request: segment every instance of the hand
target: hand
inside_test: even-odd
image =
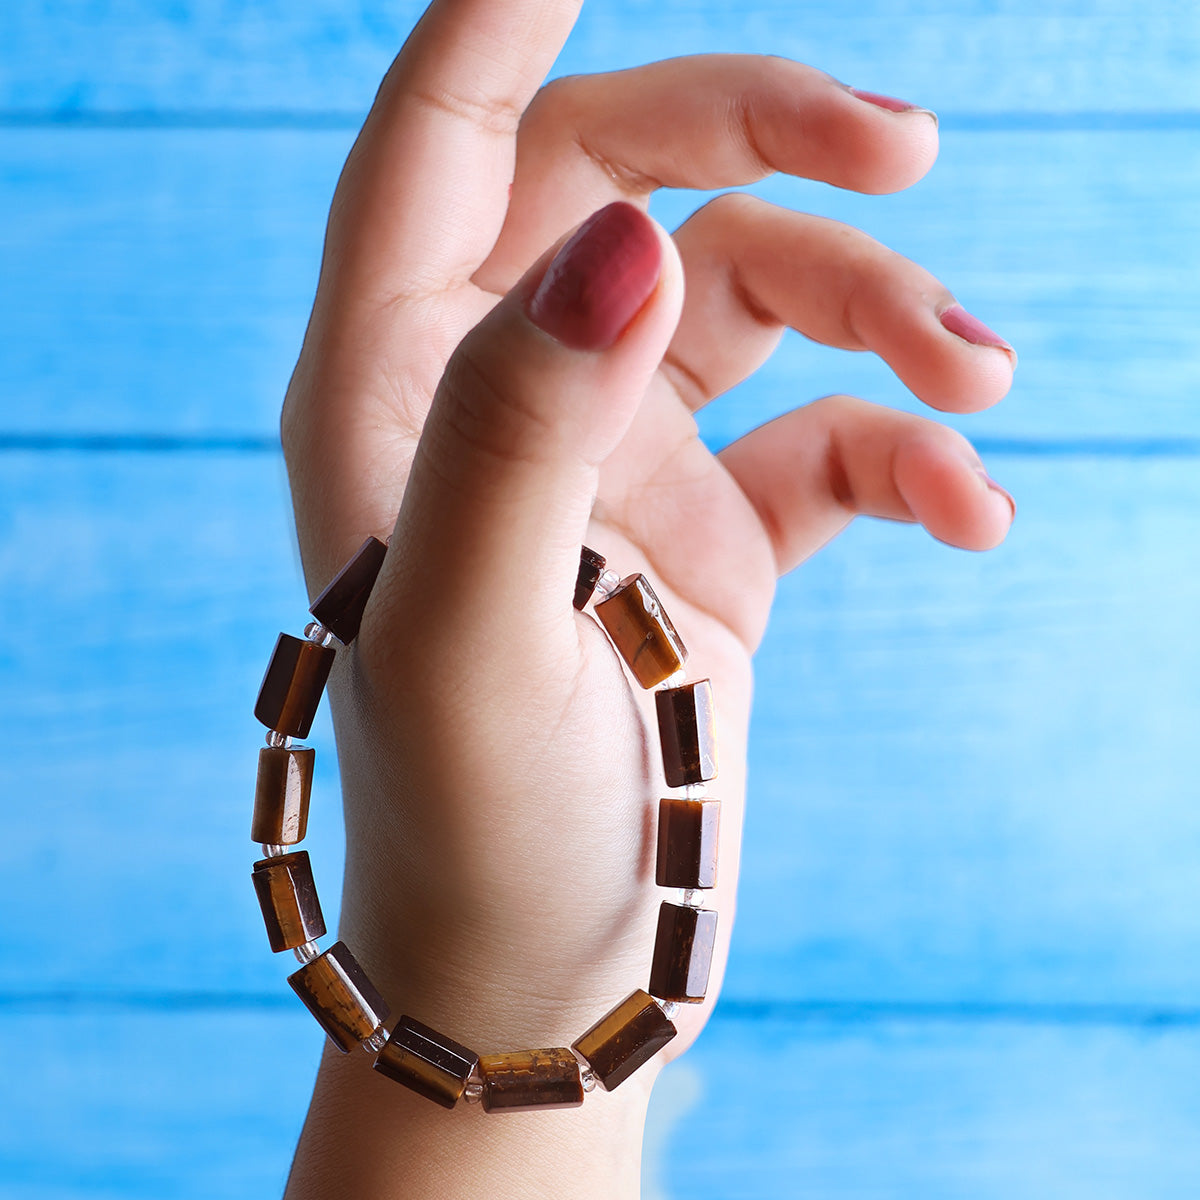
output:
[[[999,400],[1011,383],[1012,355],[926,272],[851,228],[735,195],[713,201],[670,238],[641,212],[655,187],[726,188],[781,170],[872,193],[899,189],[921,177],[936,157],[936,122],[923,110],[889,111],[814,70],[784,60],[729,56],[684,59],[539,87],[578,8],[565,0],[436,0],[391,69],[338,184],[314,312],[284,410],[283,433],[308,584],[315,594],[367,533],[394,534],[357,643],[341,659],[331,686],[348,828],[342,933],[392,1006],[483,1052],[567,1044],[647,978],[656,912],[653,830],[661,784],[649,697],[632,685],[602,632],[570,605],[581,542],[600,550],[621,573],[646,570],[691,652],[689,678],[711,677],[717,702],[722,815],[719,948],[706,1004],[685,1009],[669,1057],[694,1041],[716,997],[732,928],[751,682],[750,659],[766,623],[775,581],[862,513],[923,524],[942,541],[981,550],[1003,539],[1013,511],[960,434],[919,418],[838,396],[790,412],[713,457],[698,439],[692,412],[757,369],[788,325],[823,343],[878,352],[921,399],[942,410],[975,411]],[[356,1172],[354,1194],[447,1195],[453,1164],[481,1138],[519,1158],[530,1195],[558,1168],[566,1142],[599,1195],[620,1195],[637,1173],[612,1145],[635,1137],[657,1066],[548,1127],[539,1120],[442,1113],[356,1063],[328,1055],[290,1194],[321,1194],[322,1171]],[[388,1111],[414,1135],[401,1182],[388,1161],[400,1153]],[[625,201],[590,221],[550,266],[564,234],[612,201]]]

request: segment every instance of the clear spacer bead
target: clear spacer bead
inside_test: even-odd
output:
[[[369,1052],[377,1053],[383,1049],[387,1042],[389,1035],[387,1029],[381,1025],[374,1031],[372,1035],[363,1041],[363,1048]]]
[[[310,641],[325,647],[329,646],[334,638],[334,634],[320,623],[316,621],[312,621],[305,627],[304,636]]]
[[[685,669],[681,667],[677,671],[657,685],[660,690],[666,690],[678,687],[685,683],[687,678],[687,674]]]
[[[663,1013],[668,1019],[672,1019],[679,1014],[681,1006],[677,1001],[665,1001],[655,999]]]
[[[585,1093],[591,1093],[597,1087],[597,1079],[593,1071],[589,1068],[582,1068],[580,1073],[582,1086]]]
[[[702,907],[705,900],[704,891],[700,889],[684,889],[682,897],[682,904],[689,907]]]
[[[707,786],[703,783],[686,784],[683,790],[684,798],[691,800],[697,800],[705,798],[707,793]]]
[[[481,1101],[483,1093],[483,1083],[475,1078],[468,1081],[464,1090],[464,1097],[467,1103],[477,1103]]]
[[[620,578],[613,570],[606,568],[597,579],[594,590],[594,594],[597,600],[603,600],[608,598],[620,584]]]
[[[319,947],[316,941],[310,940],[295,948],[293,952],[298,961],[302,963],[307,963],[312,961],[320,955]]]
[[[265,740],[268,747],[273,748],[289,748],[292,743],[292,738],[277,731],[273,730],[269,730],[266,735]]]
[[[261,846],[264,858],[270,858],[282,856],[288,853],[288,847],[276,844],[263,843]]]

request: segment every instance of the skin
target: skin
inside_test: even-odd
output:
[[[859,514],[920,523],[948,544],[983,551],[1004,539],[1013,511],[962,436],[931,421],[838,396],[795,409],[713,456],[697,437],[693,411],[755,371],[788,325],[822,343],[880,354],[919,398],[942,411],[975,412],[1001,399],[1011,383],[1012,352],[955,336],[938,319],[956,300],[934,277],[854,229],[733,194],[707,205],[671,236],[661,230],[662,272],[650,297],[611,348],[579,352],[557,342],[531,323],[525,305],[561,240],[593,211],[618,198],[643,208],[656,186],[729,187],[781,171],[877,194],[915,183],[935,160],[938,129],[930,114],[870,104],[819,71],[783,60],[719,55],[540,85],[577,14],[575,0],[435,0],[401,52],[349,157],[332,205],[318,296],[283,412],[283,436],[308,587],[314,596],[369,533],[393,540],[356,643],[340,655],[330,687],[345,801],[347,861],[340,933],[392,1006],[483,1052],[568,1044],[646,979],[660,895],[654,885],[654,821],[662,788],[651,697],[634,685],[595,621],[570,607],[581,542],[598,549],[621,574],[646,570],[690,650],[689,678],[712,678],[719,719],[722,811],[719,942],[707,1002],[686,1008],[668,1050],[611,1095],[598,1091],[577,1111],[488,1116],[471,1106],[445,1112],[370,1070],[367,1056],[326,1051],[287,1192],[288,1197],[637,1196],[644,1109],[658,1069],[694,1042],[718,995],[733,924],[754,651],[766,625],[777,577],[813,554]]]

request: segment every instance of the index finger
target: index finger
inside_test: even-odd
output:
[[[515,158],[515,134],[521,116],[550,69],[577,16],[582,0],[434,0],[404,45],[385,78],[340,178],[328,226],[322,284],[361,298],[387,301],[406,294],[435,295],[466,282],[491,250],[503,222]]]

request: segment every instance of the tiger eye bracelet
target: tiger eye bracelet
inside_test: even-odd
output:
[[[677,1035],[672,1019],[680,1005],[704,1000],[715,942],[717,912],[701,905],[704,891],[715,887],[720,803],[706,794],[705,785],[717,772],[713,702],[709,679],[685,681],[686,649],[644,574],[618,579],[598,553],[583,547],[573,602],[581,612],[588,603],[640,687],[658,689],[655,696],[665,783],[682,793],[659,800],[656,884],[683,894],[661,904],[647,987],[633,992],[569,1046],[480,1055],[407,1014],[389,1025],[390,1009],[342,940],[321,951],[316,942],[327,932],[307,852],[293,848],[305,838],[315,752],[292,741],[309,732],[335,658],[334,640],[348,646],[357,634],[370,593],[384,561],[387,545],[370,536],[314,602],[303,639],[280,633],[253,711],[268,731],[259,761],[251,835],[265,856],[254,864],[252,878],[273,952],[293,951],[302,965],[287,981],[333,1042],[344,1053],[361,1044],[374,1055],[374,1069],[448,1110],[464,1097],[492,1113],[578,1107],[596,1084],[611,1092]]]

